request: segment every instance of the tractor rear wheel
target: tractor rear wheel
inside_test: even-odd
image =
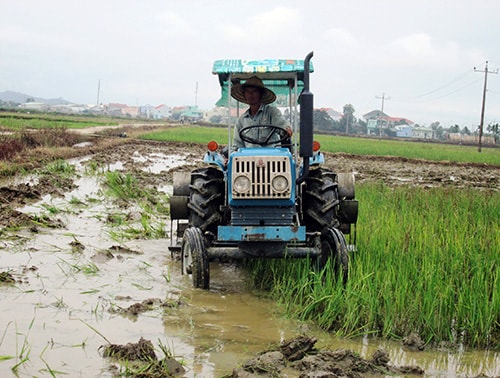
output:
[[[348,274],[348,262],[349,260],[347,244],[343,233],[339,230],[335,228],[325,228],[321,235],[321,253],[319,257],[317,257],[316,264],[316,268],[320,271],[324,268],[329,260],[331,260],[330,265],[333,267],[336,277],[341,277],[344,283],[347,282]]]
[[[209,231],[216,234],[218,224],[219,226],[222,222],[222,216],[220,207],[224,204],[224,195],[225,191],[223,178],[223,174],[220,170],[211,167],[194,170],[191,174],[190,197],[188,205],[189,211],[189,224],[194,227],[198,227],[203,231]]]
[[[202,231],[198,228],[194,227],[189,227],[184,232],[181,249],[182,273],[187,275],[191,274],[194,288],[208,289],[210,280],[208,255],[205,247],[205,243]]]
[[[309,232],[322,231],[326,228],[334,227],[338,227],[338,211],[340,202],[338,192],[338,186],[335,173],[321,168],[310,170],[308,178],[306,180],[306,187],[303,196],[304,222]]]

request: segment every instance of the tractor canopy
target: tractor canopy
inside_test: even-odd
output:
[[[253,60],[228,59],[215,61],[213,65],[212,73],[218,76],[221,89],[221,97],[216,103],[217,106],[229,107],[230,98],[228,95],[231,86],[236,84],[243,83],[252,76],[256,75],[263,81],[264,85],[275,93],[277,97],[276,102],[276,106],[289,106],[292,98],[297,98],[304,86],[304,60],[290,59],[275,59]],[[310,72],[313,72],[313,66],[311,61],[309,64]]]

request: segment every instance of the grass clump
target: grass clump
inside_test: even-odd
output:
[[[104,183],[107,188],[107,194],[122,200],[135,200],[143,198],[147,195],[146,191],[140,186],[138,181],[133,175],[129,174],[124,174],[118,171],[109,171],[105,173],[105,181]]]
[[[168,216],[168,197],[164,195],[160,195],[153,190],[142,186],[138,180],[131,174],[125,174],[115,171],[110,171],[105,173],[105,184],[108,193],[122,202],[127,202],[129,206],[131,202],[137,203],[137,211],[127,214],[112,213],[106,220],[113,228],[110,232],[111,237],[116,240],[147,238],[162,238],[166,237],[165,224],[165,217]]]

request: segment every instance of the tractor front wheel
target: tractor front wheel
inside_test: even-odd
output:
[[[210,280],[208,255],[205,246],[205,241],[201,229],[194,227],[189,227],[184,232],[181,249],[182,257],[182,274],[192,275],[193,285],[195,288],[208,289]]]
[[[191,174],[191,183],[189,187],[190,193],[190,197],[188,205],[189,213],[189,224],[194,227],[198,227],[203,231],[209,231],[216,234],[218,224],[219,226],[222,222],[222,216],[220,207],[224,204],[224,188],[223,173],[216,168],[211,167],[194,170]]]
[[[322,168],[318,168],[310,171],[308,178],[306,180],[306,187],[303,195],[304,223],[309,231],[314,231],[321,232],[324,228],[337,227],[339,224],[338,219],[338,211],[340,203],[338,192],[338,186],[335,173]]]

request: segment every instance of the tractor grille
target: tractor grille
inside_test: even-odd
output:
[[[290,198],[292,181],[291,176],[291,164],[289,158],[285,156],[239,156],[234,158],[232,169],[232,194],[234,199],[286,199]],[[248,178],[250,183],[248,190],[237,190],[234,183],[242,176]],[[276,185],[279,180],[280,185]],[[275,179],[275,185],[272,184]]]

